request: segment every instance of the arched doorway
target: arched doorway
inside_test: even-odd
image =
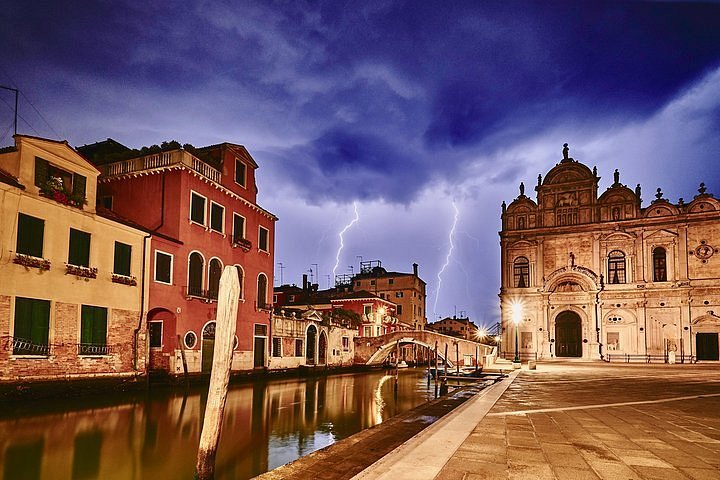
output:
[[[214,346],[216,322],[212,321],[206,324],[202,332],[202,343],[201,372],[204,374],[209,374],[212,369],[214,350]]]
[[[310,365],[314,365],[315,363],[316,341],[317,337],[317,329],[314,325],[310,325],[307,330],[306,335],[306,364]]]
[[[175,314],[168,310],[163,308],[154,308],[149,311],[147,317],[147,339],[150,347],[149,354],[148,367],[150,371],[170,371],[169,356],[174,349],[176,344],[174,340],[176,337],[176,319]]]
[[[324,331],[320,335],[318,345],[318,364],[327,364],[327,337]]]
[[[563,311],[557,317],[555,321],[555,355],[558,357],[582,357],[582,344],[581,319],[577,313],[570,311]]]

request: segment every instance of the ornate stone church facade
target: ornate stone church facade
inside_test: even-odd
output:
[[[566,143],[562,160],[543,177],[538,176],[536,201],[526,196],[521,183],[520,195],[508,205],[502,204],[501,257],[502,272],[500,297],[503,333],[501,350],[512,357],[515,346],[515,326],[512,309],[518,309],[517,337],[521,358],[573,357],[613,361],[677,361],[718,360],[718,335],[720,331],[720,202],[701,185],[693,200],[674,203],[664,198],[659,188],[652,203],[642,208],[640,184],[634,190],[621,183],[616,169],[613,184],[598,196],[598,172],[569,157]]]

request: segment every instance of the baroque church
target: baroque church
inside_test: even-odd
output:
[[[621,183],[618,170],[614,171],[614,183],[598,196],[598,172],[571,158],[565,143],[562,160],[543,177],[538,176],[536,201],[526,196],[521,182],[519,196],[508,205],[502,204],[501,257],[501,281],[502,349],[508,358],[514,357],[516,337],[522,360],[570,357],[610,361],[673,361],[682,362],[718,360],[718,335],[720,331],[720,202],[701,185],[692,201],[674,203],[665,198],[659,188],[650,205],[642,208],[640,184],[634,190]]]

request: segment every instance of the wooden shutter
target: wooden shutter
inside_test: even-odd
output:
[[[86,177],[73,172],[73,188],[72,195],[78,195],[84,197],[86,196]]]
[[[68,263],[72,265],[89,267],[90,235],[91,234],[70,228],[70,234]]]
[[[39,187],[45,184],[48,179],[49,173],[49,162],[39,157],[35,157],[35,185]]]
[[[34,345],[47,345],[49,336],[49,327],[50,301],[17,297],[15,308],[14,337],[31,341]]]
[[[80,343],[94,345],[106,345],[107,333],[107,308],[101,307],[82,305],[81,322],[81,336]]]
[[[131,258],[132,246],[116,241],[115,244],[113,273],[126,276],[130,276],[131,270]]]
[[[18,230],[16,246],[16,252],[41,258],[43,253],[44,220],[21,213],[18,213]]]

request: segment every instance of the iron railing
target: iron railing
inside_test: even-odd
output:
[[[637,363],[669,363],[669,355],[662,354],[654,355],[624,354],[606,354],[604,359],[608,362]],[[694,363],[697,358],[693,355],[686,355],[676,355],[675,359],[675,363]]]
[[[105,344],[101,344],[79,343],[78,346],[78,355],[93,355],[97,356],[108,355],[112,353],[109,345]]]
[[[30,340],[17,337],[12,337],[12,351],[13,355],[27,355],[48,356],[50,353],[50,344],[40,344],[34,343]]]
[[[205,290],[199,287],[193,286],[188,286],[186,292],[187,292],[187,296],[192,297],[200,298],[206,300],[218,300],[218,290],[212,289]]]

